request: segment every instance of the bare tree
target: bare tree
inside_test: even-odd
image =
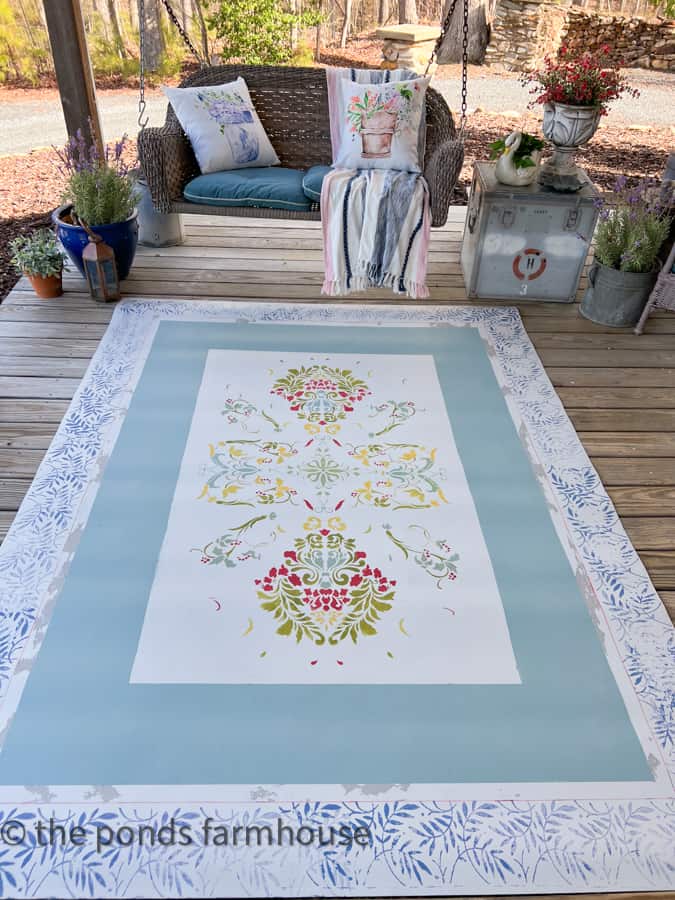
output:
[[[399,0],[399,23],[413,24],[417,24],[418,18],[416,0]]]
[[[388,23],[390,15],[390,7],[389,0],[379,0],[378,7],[378,23],[381,27]]]
[[[161,14],[159,0],[145,0],[145,63],[148,71],[156,71],[160,68],[165,48],[163,34],[161,26]]]
[[[92,10],[93,14],[92,18],[94,21],[98,20],[101,24],[104,40],[109,43],[111,39],[110,30],[110,12],[107,0],[91,0]]]
[[[107,0],[107,5],[114,44],[121,58],[126,58],[127,54],[125,46],[125,39],[118,11],[116,0]]]
[[[139,25],[138,18],[138,9],[137,0],[127,0],[127,12],[130,25],[132,29],[137,29]]]
[[[486,0],[467,0],[469,6],[468,15],[468,39],[467,54],[469,62],[479,64],[483,62],[488,41],[488,33]],[[449,30],[438,54],[438,63],[443,64],[462,61],[463,16],[462,0],[458,0],[454,11]]]
[[[352,10],[353,5],[352,0],[344,0],[344,14],[340,45],[341,48],[346,47],[347,40],[349,32],[351,26]]]
[[[323,0],[317,0],[317,11],[318,15],[316,27],[315,42],[315,61],[319,62],[321,55],[321,32],[323,8]]]
[[[209,61],[209,55],[208,32],[201,4],[201,0],[192,0],[192,6],[193,12],[197,19],[199,24],[201,48],[204,60]]]

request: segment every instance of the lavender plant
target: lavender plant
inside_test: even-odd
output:
[[[598,225],[595,234],[595,259],[605,266],[625,272],[650,272],[654,267],[661,247],[668,236],[672,214],[673,196],[672,183],[661,183],[651,179],[644,179],[630,188],[624,175],[620,176],[615,184],[613,196],[599,201],[597,205],[600,209]]]
[[[59,169],[67,180],[63,198],[65,203],[72,203],[74,216],[92,226],[106,225],[124,221],[132,215],[137,198],[134,177],[124,159],[124,152],[127,142],[126,135],[112,147],[107,147],[102,158],[96,145],[87,142],[81,130],[71,137],[63,149],[57,152],[60,162]]]

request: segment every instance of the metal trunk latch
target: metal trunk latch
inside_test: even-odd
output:
[[[564,225],[564,229],[568,231],[576,230],[578,225],[580,214],[580,210],[578,206],[568,210],[567,216]]]
[[[510,228],[514,224],[515,218],[515,209],[506,207],[503,211],[501,218],[501,223],[504,228]]]
[[[473,202],[469,210],[467,224],[468,229],[470,233],[473,233],[480,209],[482,201],[482,193],[479,193],[477,202]],[[472,190],[472,198],[476,196],[476,195]]]

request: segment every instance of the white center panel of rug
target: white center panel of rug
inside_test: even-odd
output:
[[[500,595],[465,473],[456,447],[432,357],[261,352],[211,350],[207,358],[130,680],[137,683],[270,684],[504,684],[520,682]]]

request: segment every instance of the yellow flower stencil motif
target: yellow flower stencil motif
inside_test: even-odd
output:
[[[327,519],[324,526],[323,520],[317,516],[310,516],[303,524],[303,529],[307,531],[317,531],[324,527],[328,528],[330,531],[339,532],[346,530],[346,523],[338,516],[332,516]]]
[[[343,520],[338,516],[333,516],[328,519],[327,523],[327,527],[333,531],[344,531],[347,527]]]
[[[386,477],[369,479],[352,491],[351,496],[357,505],[369,505],[381,508],[402,509],[406,508],[417,509],[437,507],[442,503],[447,503],[439,482],[445,477],[445,473],[436,466],[436,448],[429,449],[420,445],[386,443],[374,444],[352,446],[349,455],[363,466],[382,472]]]
[[[284,477],[279,475],[279,467],[288,463],[298,452],[294,444],[272,440],[247,440],[222,441],[208,445],[210,461],[206,483],[199,498],[222,505],[252,506],[285,503],[295,503],[296,489],[287,484]]]
[[[284,496],[292,490],[284,484],[283,479],[277,478],[275,481],[276,486],[274,492],[275,497],[280,498]]]
[[[308,434],[313,436],[319,434],[323,431],[330,435],[334,435],[339,433],[341,426],[337,424],[331,424],[322,426],[309,423],[304,425],[304,428]]]

